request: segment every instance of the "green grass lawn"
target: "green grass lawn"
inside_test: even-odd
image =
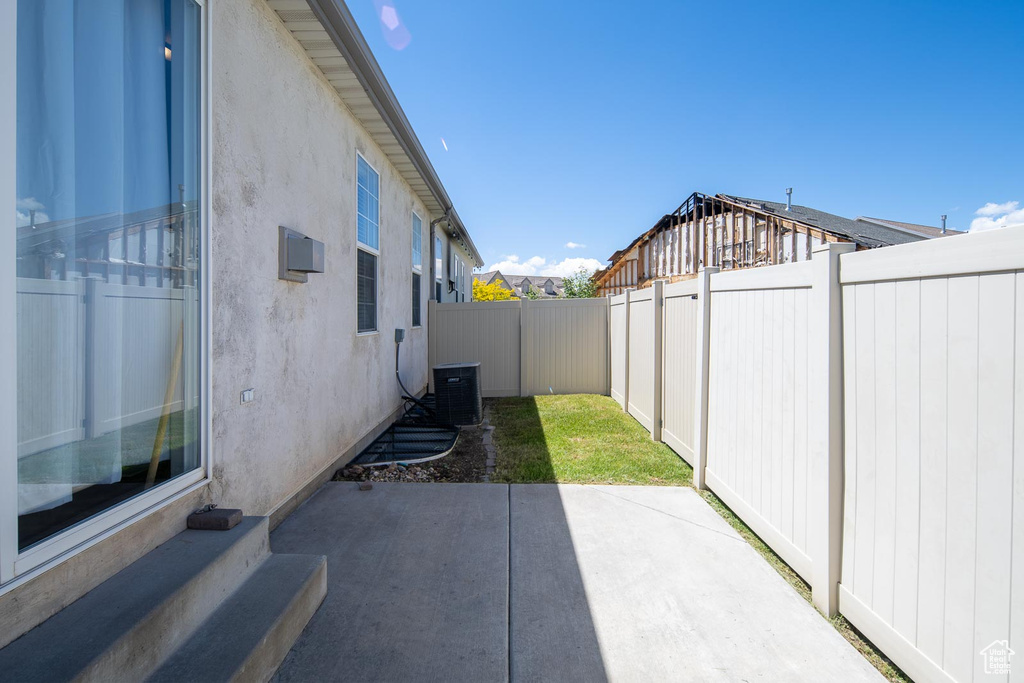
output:
[[[652,441],[649,434],[610,397],[593,395],[559,395],[492,399],[488,400],[491,422],[495,426],[494,441],[498,454],[493,481],[512,483],[555,483],[650,485],[691,485],[692,469],[666,445]]]

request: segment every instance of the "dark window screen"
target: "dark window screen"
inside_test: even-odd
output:
[[[358,332],[364,332],[376,331],[376,256],[358,249],[357,279],[358,295]]]
[[[415,272],[412,277],[412,326],[421,326],[421,276]]]

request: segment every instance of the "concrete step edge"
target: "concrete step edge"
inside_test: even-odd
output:
[[[149,674],[205,621],[269,555],[269,525],[266,517],[247,517],[231,531],[184,530],[0,651],[0,680],[37,681],[73,680],[88,681],[135,681]]]
[[[201,680],[207,683],[235,681],[256,682],[270,680],[326,595],[326,558],[322,556],[271,554],[262,565],[220,608],[147,679],[151,683],[177,683],[188,680]]]

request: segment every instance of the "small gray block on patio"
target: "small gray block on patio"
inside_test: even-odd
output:
[[[187,528],[197,530],[215,530],[222,531],[231,529],[243,520],[242,510],[238,509],[217,508],[202,512],[194,512],[187,517]]]

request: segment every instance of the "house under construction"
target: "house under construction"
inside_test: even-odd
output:
[[[714,266],[723,270],[764,266],[811,259],[812,247],[829,242],[855,243],[859,250],[905,243],[956,233],[957,231],[872,218],[849,219],[807,207],[720,194],[710,195],[694,192],[673,212],[666,215],[624,249],[612,255],[609,267],[595,274],[599,295],[617,295],[628,289],[644,288],[657,279],[676,281],[695,277],[699,267]]]

